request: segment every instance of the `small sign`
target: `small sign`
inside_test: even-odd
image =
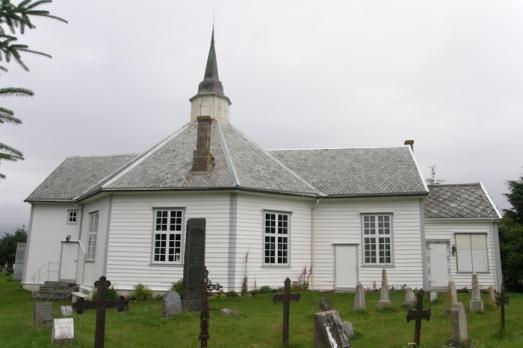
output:
[[[59,319],[54,319],[53,324],[52,334],[52,338],[54,343],[63,343],[72,342],[74,339],[74,322],[73,318],[61,318]]]

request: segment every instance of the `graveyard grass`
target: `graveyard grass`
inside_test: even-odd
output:
[[[376,309],[379,292],[366,295],[368,313],[352,313],[353,294],[325,293],[302,291],[302,300],[291,303],[290,347],[310,347],[312,336],[312,315],[318,308],[318,302],[321,297],[329,298],[344,320],[352,321],[357,333],[352,341],[354,348],[373,347],[405,347],[413,338],[414,323],[405,323],[405,310],[401,307],[403,292],[395,291],[390,294],[394,309],[380,313]],[[272,294],[260,294],[255,296],[230,298],[210,299],[210,347],[253,348],[280,347],[281,337],[282,303],[272,304]],[[161,299],[142,302],[132,302],[129,313],[117,313],[115,309],[107,311],[106,324],[106,347],[198,347],[199,313],[185,313],[172,319],[164,319],[161,314]],[[3,273],[0,277],[0,347],[52,347],[49,328],[33,328],[32,320],[34,300],[29,292],[22,290],[18,282],[9,280]],[[523,347],[523,294],[511,294],[510,304],[507,308],[507,335],[503,339],[497,336],[499,322],[497,310],[487,304],[487,296],[483,294],[486,312],[482,314],[467,313],[469,334],[477,348],[496,347]],[[432,309],[432,320],[422,323],[422,347],[443,347],[450,334],[450,324],[445,311],[446,294],[441,294],[437,304],[424,304]],[[94,347],[95,310],[91,310],[81,315],[75,314],[75,347]],[[237,314],[231,317],[223,316],[218,310],[226,307],[233,309]],[[469,294],[459,294],[460,300],[468,307]],[[59,302],[53,302],[54,315],[59,318]]]

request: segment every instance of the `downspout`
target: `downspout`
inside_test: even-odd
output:
[[[321,200],[317,199],[316,200],[311,208],[311,234],[310,253],[311,255],[310,270],[312,270],[310,289],[314,289],[314,278],[315,272],[314,265],[315,253],[314,255],[315,233],[315,211],[320,201]]]
[[[495,260],[496,276],[496,287],[497,291],[501,291],[501,285],[503,280],[502,269],[500,250],[499,226],[499,220],[493,219],[491,221],[491,230],[494,246],[493,244]]]
[[[83,249],[81,241],[82,231],[84,216],[84,204],[80,204],[81,209],[79,225],[78,239],[80,248],[79,253],[82,252],[82,277],[80,283],[81,284],[83,284],[84,279],[85,267],[85,252]],[[77,280],[78,278],[78,273],[80,266],[79,262],[77,260]],[[80,260],[80,257],[78,257],[78,260]]]

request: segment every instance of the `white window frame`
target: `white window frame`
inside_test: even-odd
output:
[[[393,225],[393,213],[363,213],[361,216],[362,253],[362,262],[364,266],[374,266],[378,267],[389,266],[394,266],[394,243],[393,236],[394,232]],[[366,218],[370,218],[372,216],[374,220],[373,224]],[[385,244],[385,240],[381,241],[379,240],[387,238],[390,240]],[[388,262],[384,261],[387,257],[390,258]],[[386,225],[387,222],[385,216],[388,220],[388,228]],[[379,255],[383,251],[383,256]],[[371,260],[374,256],[375,261]],[[366,248],[368,244],[370,248]],[[384,249],[380,249],[382,245]],[[372,251],[374,251],[374,255],[372,255]],[[381,217],[383,220],[379,221]],[[372,249],[373,244],[375,248]]]
[[[79,209],[68,209],[67,212],[67,224],[71,224],[76,225],[78,222]],[[74,221],[72,218],[74,215]]]
[[[151,252],[151,264],[183,264],[184,256],[185,228],[185,209],[169,207],[170,208],[153,208],[153,226]],[[173,216],[172,214],[180,214],[180,216]],[[161,216],[157,214],[164,214],[167,216]],[[171,219],[175,219],[174,224]],[[163,255],[164,260],[161,259]],[[177,242],[180,244],[177,246]],[[172,260],[168,260],[172,257]]]
[[[489,273],[489,262],[488,239],[488,233],[454,233],[454,240],[456,251],[456,268],[458,273],[465,273],[469,274],[476,273]],[[474,259],[472,253],[472,240],[470,239],[470,244],[471,248],[463,250],[458,246],[457,240],[458,236],[467,236],[470,238],[473,236],[484,236],[485,248],[484,250],[485,254],[485,261],[486,269],[476,270],[474,264]],[[470,262],[471,268],[470,270],[462,270],[463,266],[460,266],[458,259],[461,252],[468,253],[470,258]]]
[[[291,212],[267,210],[263,210],[262,217],[263,230],[262,245],[262,258],[264,266],[290,266],[291,246]],[[274,255],[270,254],[271,249],[269,249],[269,254],[267,254],[267,238],[274,238],[274,240],[269,242],[270,244],[274,244]],[[267,215],[274,215],[274,226],[268,225]],[[272,230],[275,232],[270,232]]]
[[[96,253],[97,235],[99,223],[99,211],[94,211],[89,213],[88,228],[87,238],[87,242],[86,261],[94,262],[96,258]]]

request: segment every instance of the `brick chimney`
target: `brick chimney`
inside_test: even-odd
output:
[[[411,148],[413,152],[414,150],[414,140],[410,139],[408,139],[404,141],[404,145],[409,145]]]
[[[196,149],[193,154],[193,158],[192,173],[204,173],[209,171],[213,167],[214,158],[210,151],[211,126],[213,119],[209,116],[198,116],[197,119],[198,124],[197,135]]]

